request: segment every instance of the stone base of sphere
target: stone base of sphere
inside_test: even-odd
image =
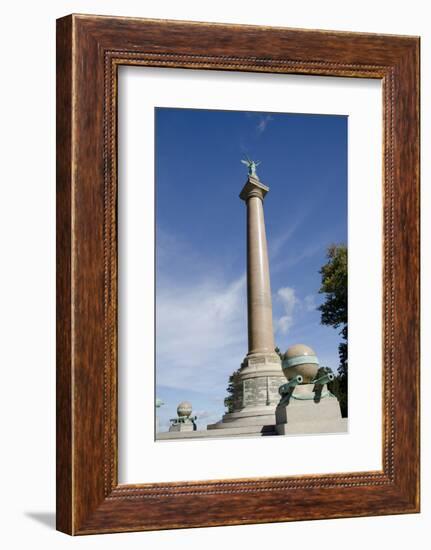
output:
[[[316,419],[312,423],[308,422],[299,422],[276,425],[276,435],[280,436],[299,435],[339,434],[348,433],[348,426],[347,417],[334,420]]]
[[[322,389],[320,401],[313,391],[315,384],[303,384],[295,387],[294,391],[288,402],[280,403],[277,407],[275,412],[276,420],[276,431],[278,435],[324,433],[338,433],[347,431],[347,419],[342,419],[339,403],[337,398],[331,394],[327,395],[328,390],[325,384]]]
[[[182,423],[172,424],[169,429],[169,432],[189,432],[193,431],[193,423],[191,422],[185,422],[187,423]]]

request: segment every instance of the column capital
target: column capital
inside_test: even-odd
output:
[[[265,185],[258,179],[254,177],[249,176],[239,196],[243,200],[246,202],[249,198],[254,197],[259,197],[262,201],[270,188]]]

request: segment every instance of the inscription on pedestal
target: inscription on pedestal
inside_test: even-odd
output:
[[[268,377],[260,377],[244,380],[243,384],[244,406],[264,406],[268,404]]]
[[[265,363],[265,358],[263,357],[256,357],[258,358],[252,357],[254,358],[248,358],[248,364],[249,366],[253,366],[264,365]]]

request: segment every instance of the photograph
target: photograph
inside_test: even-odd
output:
[[[348,115],[335,115],[155,107],[155,129],[155,436],[156,440],[347,433],[348,424]]]
[[[282,17],[252,17],[237,10],[237,17],[215,20],[201,5],[189,20],[170,13],[123,15],[60,14],[56,22],[56,233],[56,402],[56,530],[69,535],[94,535],[140,531],[185,530],[194,528],[292,522],[289,533],[312,521],[418,514],[420,507],[420,219],[420,119],[420,25],[409,24],[410,12],[398,10],[400,29],[384,11],[375,21],[376,5],[350,21],[334,21],[326,4],[317,19],[294,20],[291,9]],[[349,530],[324,537],[319,529],[309,533],[309,540],[364,541]],[[304,533],[288,534],[290,544],[303,545]],[[25,256],[22,273],[28,276],[29,257]],[[36,239],[34,255],[47,239]],[[32,177],[28,188],[41,192]],[[29,316],[20,313],[16,326]]]

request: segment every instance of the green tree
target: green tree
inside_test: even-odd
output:
[[[321,312],[321,323],[336,328],[341,328],[340,333],[343,341],[339,344],[339,354],[340,362],[337,376],[330,388],[337,396],[340,402],[341,411],[343,416],[346,417],[348,413],[348,396],[347,392],[348,380],[348,346],[347,342],[348,330],[348,285],[347,262],[348,257],[346,245],[331,245],[327,251],[327,263],[320,268],[321,282],[319,293],[325,294],[325,301],[318,308]]]
[[[230,413],[234,411],[235,399],[235,395],[238,391],[239,374],[239,370],[235,370],[230,376],[228,386],[226,389],[228,396],[224,400],[224,404],[228,411]]]

